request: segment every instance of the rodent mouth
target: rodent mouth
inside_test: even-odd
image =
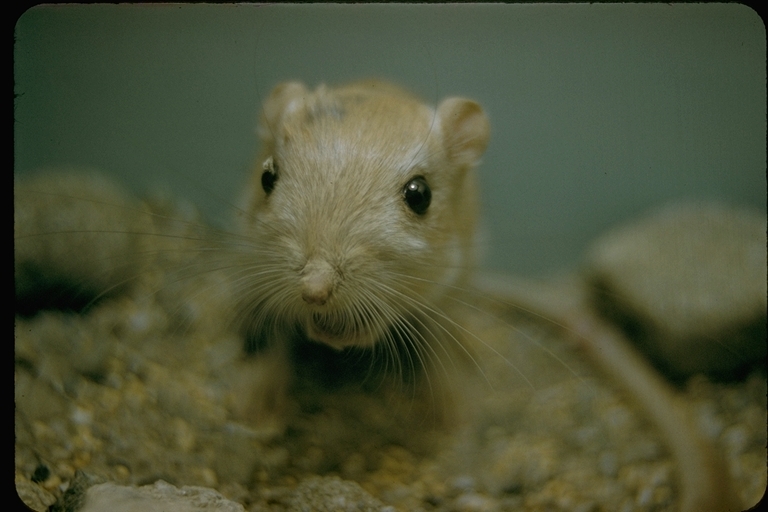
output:
[[[349,346],[367,346],[373,343],[373,337],[369,326],[365,319],[353,319],[343,314],[327,314],[314,312],[307,323],[307,334],[310,339],[327,344],[336,348],[341,348]]]
[[[313,327],[327,335],[340,337],[344,335],[348,329],[347,328],[349,324],[341,315],[326,315],[318,313],[314,313],[312,316]]]

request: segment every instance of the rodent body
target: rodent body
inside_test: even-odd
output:
[[[481,107],[471,99],[447,98],[433,109],[397,87],[374,80],[335,88],[319,87],[312,92],[298,82],[278,85],[265,102],[259,133],[263,148],[240,201],[236,230],[226,236],[221,262],[234,297],[234,305],[248,340],[262,353],[231,371],[251,391],[238,412],[260,422],[278,421],[290,381],[287,352],[297,333],[307,340],[337,349],[368,348],[397,371],[401,364],[423,366],[431,387],[444,380],[446,361],[472,353],[472,340],[466,334],[454,306],[466,301],[469,292],[478,204],[473,171],[489,141],[489,123]],[[597,363],[614,375],[633,375],[643,364],[628,356],[600,358],[601,347],[624,348],[596,327],[580,337]],[[656,400],[645,384],[657,378],[644,372],[629,389],[644,404]],[[695,446],[676,451],[693,461],[684,467],[696,467],[700,450]],[[656,407],[662,430],[671,416],[666,400]],[[713,480],[719,477],[719,465],[704,461],[702,471]],[[581,316],[575,320],[567,318],[560,323],[578,334]],[[408,362],[393,361],[403,345],[410,349]],[[558,312],[535,305],[530,309],[543,311],[549,319],[558,319]],[[702,502],[698,495],[688,499],[692,511]],[[697,492],[695,483],[683,489],[689,495]],[[512,301],[524,305],[528,292]]]
[[[377,81],[365,81],[337,88],[319,87],[313,92],[296,82],[277,85],[265,102],[259,131],[263,150],[240,202],[233,279],[237,307],[249,346],[258,348],[259,373],[246,366],[242,374],[257,379],[245,415],[268,418],[282,403],[274,398],[287,390],[290,371],[284,371],[292,339],[297,335],[338,350],[366,348],[398,375],[423,373],[432,396],[446,392],[444,367],[471,352],[462,331],[450,311],[454,304],[450,297],[466,284],[471,267],[477,203],[474,169],[489,140],[489,123],[481,107],[471,99],[447,98],[434,109],[395,86]],[[442,406],[431,409],[439,417],[452,414]]]

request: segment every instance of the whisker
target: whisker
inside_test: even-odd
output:
[[[428,317],[432,316],[437,319],[444,320],[450,325],[457,328],[464,333],[475,339],[492,350],[498,355],[503,358],[503,356],[489,346],[481,339],[469,330],[440,311],[425,304],[425,299],[421,296],[421,302],[412,298],[406,294],[379,283],[382,290],[396,298],[404,300],[416,309],[416,311],[429,313]],[[481,366],[467,347],[450,332],[440,321],[436,321],[435,325],[453,341],[455,346],[459,348],[462,353],[470,359],[483,376],[490,387],[494,387],[484,374]],[[512,362],[508,362],[515,370],[519,371]],[[520,373],[523,378],[530,384],[527,378]],[[445,351],[447,349],[438,343]],[[430,348],[431,344],[427,343]]]
[[[528,341],[532,343],[538,348],[542,350],[565,368],[575,377],[581,382],[589,385],[570,365],[553,351],[536,340],[519,328],[503,319],[498,315],[485,308],[481,308],[466,301],[460,299],[452,293],[446,296],[451,300],[471,310],[495,320],[511,329]],[[550,317],[531,308],[527,308],[518,304],[509,302],[496,297],[488,297],[485,295],[480,295],[483,299],[496,304],[500,304],[516,310],[522,311],[528,314],[566,331],[573,331],[568,326],[555,320]],[[465,288],[458,287],[453,285],[437,283],[421,278],[415,276],[405,275],[399,277],[442,286],[458,292],[473,294],[479,294],[479,292]],[[515,366],[515,371],[519,371]]]

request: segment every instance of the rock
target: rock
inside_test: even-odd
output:
[[[39,485],[35,483],[17,476],[15,484],[17,494],[26,507],[37,512],[43,512],[47,510],[49,506],[53,504],[56,500],[54,496]]]
[[[230,501],[214,490],[202,487],[186,487],[178,488],[160,480],[153,484],[141,487],[122,486],[111,483],[107,483],[96,485],[87,489],[82,507],[78,512],[244,512],[244,507],[240,504]]]
[[[132,199],[119,187],[93,171],[75,170],[48,170],[14,183],[15,288],[18,311],[30,313],[44,307],[80,309],[102,294],[116,294],[140,272],[142,249],[139,239],[153,230],[151,219],[143,204]]]
[[[603,314],[620,324],[662,370],[672,377],[681,378],[701,372],[717,377],[736,378],[741,370],[765,360],[767,295],[766,214],[761,212],[734,208],[715,203],[681,203],[665,207],[636,222],[609,232],[595,243],[588,258],[588,273],[593,286],[595,303]]]
[[[288,511],[293,512],[394,512],[394,508],[386,506],[367,492],[358,483],[342,480],[337,477],[311,477],[302,481],[292,494],[289,500]]]

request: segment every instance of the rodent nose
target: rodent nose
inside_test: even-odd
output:
[[[318,305],[322,306],[326,303],[330,295],[330,290],[306,290],[306,289],[302,291],[302,298],[305,302],[309,304]]]
[[[335,272],[332,266],[323,260],[310,260],[305,266],[302,271],[301,284],[301,295],[303,300],[308,304],[321,306],[326,304],[332,293],[334,284],[334,278]]]

